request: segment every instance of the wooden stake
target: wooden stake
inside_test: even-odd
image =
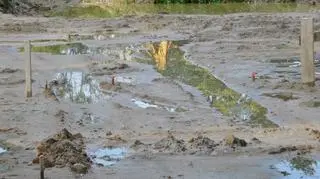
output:
[[[25,41],[25,48],[24,46],[25,52],[25,59],[26,57],[25,66],[25,75],[26,73],[25,82],[25,97],[27,98],[32,97],[32,77],[31,60],[31,47],[29,39],[28,41]]]
[[[313,18],[303,18],[301,22],[301,51],[300,55],[301,61],[301,73],[302,83],[304,83],[313,86],[315,85],[315,78],[314,57],[314,40],[313,35],[314,37],[313,28]]]
[[[45,168],[44,163],[44,157],[42,154],[39,158],[40,170],[40,179],[44,179],[44,172]]]

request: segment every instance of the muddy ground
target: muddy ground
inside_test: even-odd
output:
[[[86,175],[76,174],[67,167],[55,167],[46,169],[45,175],[49,178],[210,178],[282,178],[283,174],[269,167],[281,160],[291,156],[293,152],[311,152],[317,160],[320,147],[319,142],[320,110],[319,74],[315,87],[304,86],[300,84],[299,68],[290,59],[299,59],[299,51],[298,38],[300,30],[300,18],[311,16],[315,18],[315,29],[320,28],[320,18],[318,13],[301,13],[269,14],[254,13],[250,14],[236,14],[220,16],[192,15],[156,15],[134,16],[111,19],[73,19],[34,17],[18,17],[0,14],[0,58],[1,62],[0,75],[0,101],[1,109],[0,132],[1,146],[8,151],[0,155],[0,177],[5,178],[39,178],[39,165],[31,163],[37,154],[37,145],[44,139],[55,134],[65,128],[72,133],[80,133],[84,138],[84,144],[88,150],[109,146],[126,148],[128,152],[123,159],[108,167],[93,165]],[[24,96],[24,54],[18,52],[18,48],[23,46],[23,40],[61,39],[75,33],[80,34],[105,34],[93,40],[81,40],[85,44],[92,47],[102,47],[111,51],[128,46],[151,41],[170,40],[189,40],[180,49],[185,50],[187,59],[207,69],[218,78],[240,93],[246,94],[268,109],[268,118],[280,126],[276,128],[268,129],[257,127],[253,128],[222,114],[209,106],[207,99],[196,89],[161,76],[152,65],[138,63],[116,55],[53,55],[46,53],[32,53],[33,97],[26,100]],[[50,81],[60,72],[67,76],[73,75],[83,79],[86,74],[91,74],[90,91],[93,103],[74,103],[78,99],[55,97],[45,91],[46,80]],[[139,108],[132,99],[149,100],[164,108]],[[293,98],[286,101],[263,95],[263,93],[284,92]],[[246,141],[247,145],[234,141],[231,134]],[[257,72],[259,77],[254,83],[250,77],[252,72]],[[34,42],[33,45],[40,45],[66,42]],[[116,75],[115,86],[110,86],[112,75]],[[170,111],[166,109],[178,107],[183,110]],[[129,68],[124,68],[121,64],[126,64]],[[209,137],[204,139],[198,136]],[[320,67],[315,71],[320,72]]]

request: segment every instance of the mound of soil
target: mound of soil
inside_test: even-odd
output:
[[[182,154],[199,155],[217,155],[217,153],[225,150],[226,149],[241,147],[245,147],[248,145],[246,141],[238,138],[231,135],[227,137],[222,141],[216,143],[215,141],[207,137],[201,135],[192,138],[187,142],[181,139],[176,139],[173,135],[169,133],[168,136],[162,139],[157,142],[150,144],[146,144],[138,140],[137,140],[129,147],[136,151],[141,152],[145,152],[150,151],[148,152],[165,153],[178,154],[178,153]],[[254,139],[257,140],[259,139]]]
[[[238,147],[245,147],[247,146],[247,142],[244,140],[236,137],[232,135],[227,135],[229,136],[225,137],[224,141],[225,145],[229,146],[233,148]]]
[[[42,156],[44,157],[44,168],[57,167],[63,167],[68,166],[74,171],[80,173],[86,173],[90,167],[92,163],[91,159],[87,155],[84,149],[85,148],[82,135],[80,133],[72,135],[67,129],[63,129],[63,130],[51,137],[42,141],[37,147],[37,157],[33,161],[33,163],[39,163],[39,157]],[[82,170],[76,170],[80,168]]]
[[[201,136],[200,134],[200,136],[193,138],[188,142],[189,144],[188,149],[191,150],[191,154],[202,153],[209,155],[212,153],[219,144],[215,143],[214,141],[207,137]]]
[[[185,141],[181,139],[181,140],[176,139],[172,134],[169,134],[167,137],[162,139],[154,144],[153,145],[153,149],[158,151],[160,152],[177,153],[181,153],[186,151],[187,149],[186,144],[185,146]]]

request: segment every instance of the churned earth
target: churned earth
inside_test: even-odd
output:
[[[320,175],[318,169],[307,168],[313,164],[296,156],[311,156],[316,163],[319,158],[320,90],[320,61],[315,61],[317,79],[315,87],[304,86],[300,83],[299,48],[300,19],[304,17],[315,17],[315,30],[320,27],[320,18],[318,13],[238,13],[227,15],[155,15],[131,16],[109,19],[72,19],[40,17],[18,17],[0,14],[0,86],[1,123],[0,134],[0,177],[5,178],[38,178],[40,166],[37,161],[38,155],[45,154],[49,163],[44,175],[49,178],[253,178],[294,178],[300,174],[305,177],[311,171],[315,178]],[[32,56],[33,98],[24,99],[24,75],[25,57],[23,50],[24,40],[32,40],[33,49]],[[155,54],[165,54],[167,50],[159,51],[159,42],[168,43],[168,59],[164,62],[155,63]],[[282,169],[281,160],[289,161],[303,173]],[[243,96],[254,101],[246,103],[248,108],[237,107],[237,101]],[[213,108],[207,100],[208,95],[213,97]],[[251,77],[252,72],[257,72],[257,78],[254,82]],[[255,121],[251,122],[249,117],[256,114]],[[150,52],[151,45],[155,48],[155,53]],[[227,89],[218,79],[225,83],[228,87]],[[267,109],[266,118],[264,112],[263,107]],[[162,63],[164,70],[159,69]]]

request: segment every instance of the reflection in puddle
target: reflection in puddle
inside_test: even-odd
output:
[[[214,100],[211,101],[212,106],[216,108],[225,115],[232,116],[238,120],[247,121],[253,125],[259,125],[265,127],[277,127],[277,125],[271,121],[267,119],[266,115],[267,113],[267,109],[250,99],[248,100],[244,100],[239,103],[239,99],[242,98],[240,94],[229,88],[221,81],[217,79],[207,70],[186,60],[184,52],[179,49],[179,41],[168,41],[166,40],[159,43],[152,43],[146,45],[148,57],[151,57],[159,73],[160,73],[164,76],[170,77],[188,85],[195,87],[199,90],[206,96],[210,96]]]
[[[284,178],[293,179],[297,179],[301,178],[306,179],[316,179],[320,178],[320,170],[319,161],[316,161],[312,159],[301,156],[298,156],[288,161],[282,161],[282,162],[275,165],[274,166],[275,170],[276,169],[284,175]]]
[[[76,103],[93,103],[105,97],[103,93],[101,92],[99,87],[99,83],[90,76],[89,75],[79,71],[71,71],[73,72],[68,72],[58,73],[55,81],[57,81],[58,85],[54,86],[54,93],[58,96],[63,97],[66,99]]]
[[[105,166],[111,166],[115,164],[117,162],[124,158],[127,152],[128,151],[124,148],[102,148],[104,149],[99,149],[93,152],[89,152],[89,155],[92,159],[95,164]]]
[[[148,46],[150,50],[148,51],[149,53],[153,58],[155,62],[158,69],[159,70],[165,70],[166,65],[168,56],[168,52],[170,47],[172,43],[171,41],[161,41],[160,44],[148,44]]]
[[[6,151],[4,148],[0,147],[0,154],[7,152]]]

